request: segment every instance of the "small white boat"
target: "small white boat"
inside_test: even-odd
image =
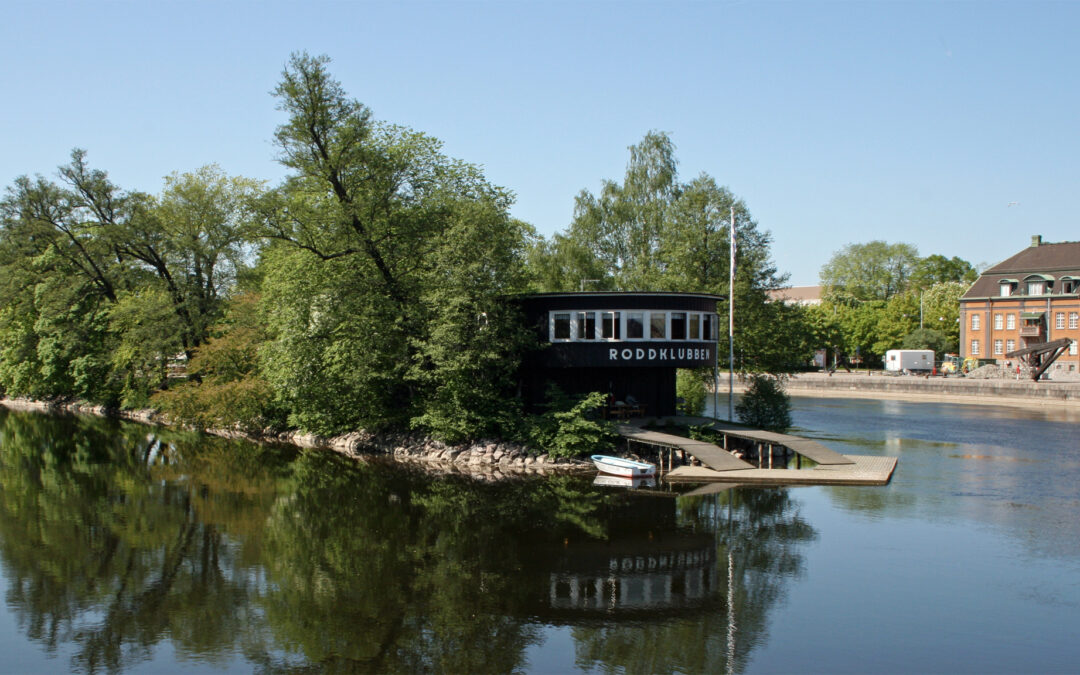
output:
[[[591,458],[597,469],[603,473],[626,477],[651,476],[657,471],[655,465],[648,463],[631,460],[618,457],[602,455],[592,455]]]

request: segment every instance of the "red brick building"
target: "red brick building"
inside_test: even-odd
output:
[[[1040,236],[1034,236],[1029,247],[985,271],[960,300],[960,349],[964,357],[996,360],[1000,365],[1013,360],[1004,356],[1011,351],[1063,338],[1071,338],[1073,342],[1068,351],[1056,361],[1047,374],[1052,380],[1054,373],[1080,371],[1080,356],[1077,351],[1080,340],[1080,242],[1044,243]]]

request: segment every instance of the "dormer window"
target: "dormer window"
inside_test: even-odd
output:
[[[1050,293],[1053,283],[1053,277],[1041,274],[1032,274],[1025,278],[1026,290],[1026,294],[1030,296],[1035,296],[1044,295]]]
[[[1003,279],[999,282],[1000,296],[1003,297],[1008,297],[1013,294],[1018,283],[1017,279]]]
[[[1060,280],[1061,286],[1059,291],[1063,294],[1072,294],[1077,293],[1078,289],[1080,289],[1080,278],[1072,276],[1063,276]]]

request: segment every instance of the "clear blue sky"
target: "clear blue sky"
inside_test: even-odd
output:
[[[569,225],[575,194],[623,176],[629,147],[654,128],[671,134],[686,181],[704,171],[744,199],[762,228],[772,232],[774,261],[795,285],[816,284],[820,267],[840,246],[875,239],[913,243],[924,254],[958,255],[976,264],[998,262],[1026,246],[1034,233],[1049,241],[1076,240],[1080,136],[1080,3],[440,2],[65,2],[6,0],[0,25],[0,184],[7,187],[18,174],[53,174],[74,146],[88,149],[90,161],[125,188],[159,192],[163,175],[215,162],[228,172],[276,182],[283,176],[270,138],[281,118],[270,93],[292,51],[330,55],[332,74],[380,119],[419,129],[443,140],[447,154],[483,166],[489,179],[516,192],[515,214],[548,235]]]

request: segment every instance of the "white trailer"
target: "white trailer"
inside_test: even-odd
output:
[[[931,350],[916,350],[894,349],[886,351],[885,360],[885,368],[886,372],[905,373],[929,373],[934,370],[935,362],[935,353]]]

